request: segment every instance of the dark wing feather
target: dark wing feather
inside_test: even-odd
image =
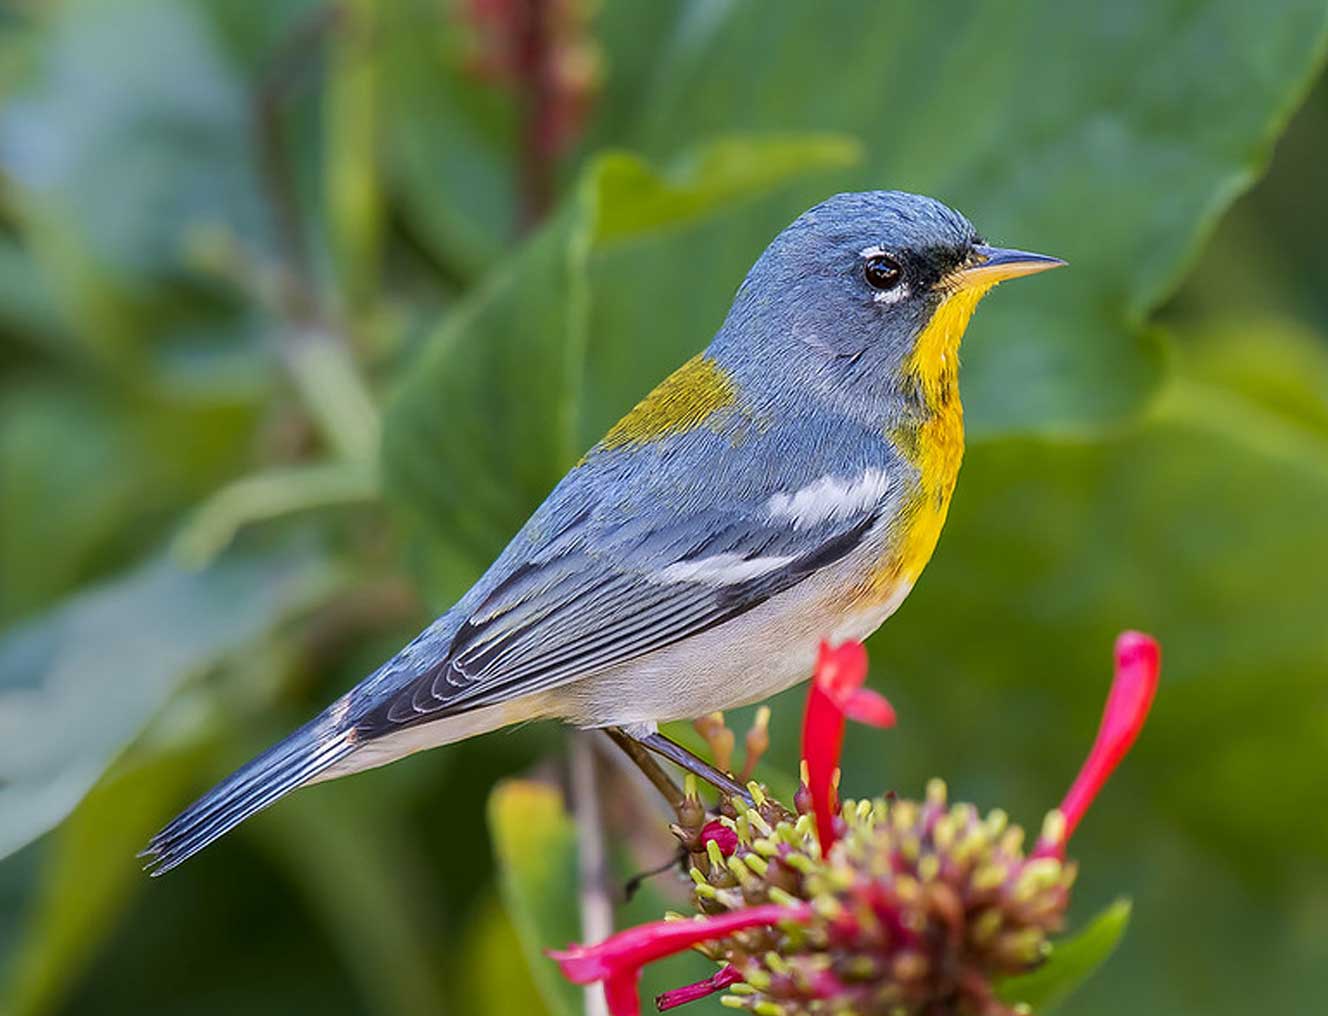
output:
[[[518,565],[470,614],[455,634],[444,656],[356,724],[369,737],[552,688],[570,680],[644,656],[736,617],[847,555],[862,542],[880,516],[878,508],[807,532],[771,521],[696,519],[632,533],[629,549],[619,539],[606,554],[568,541]],[[703,581],[661,581],[658,574],[671,564],[685,564],[727,554],[736,562],[779,557],[784,562],[759,576],[720,585]]]

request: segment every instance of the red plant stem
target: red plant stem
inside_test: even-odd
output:
[[[551,84],[553,49],[550,28],[549,0],[518,0],[516,52],[521,94],[522,118],[520,142],[521,210],[523,229],[530,229],[545,218],[552,204],[554,157],[554,98]]]

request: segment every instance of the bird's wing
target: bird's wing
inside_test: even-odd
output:
[[[886,510],[890,499],[856,496],[850,491],[838,506],[819,517],[798,512],[793,501],[783,513],[762,505],[745,510],[705,508],[661,521],[634,521],[610,527],[596,523],[594,510],[588,508],[514,565],[471,611],[434,663],[380,703],[361,723],[370,736],[537,692],[651,653],[735,617],[845,556],[861,543]]]

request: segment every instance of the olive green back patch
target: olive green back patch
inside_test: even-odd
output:
[[[729,375],[712,360],[698,354],[666,378],[610,430],[601,443],[605,449],[650,442],[671,434],[683,433],[701,425],[716,412],[734,404],[737,399],[737,389]]]

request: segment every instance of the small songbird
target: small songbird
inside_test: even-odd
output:
[[[708,347],[660,383],[572,468],[473,588],[394,657],[309,723],[214,787],[157,834],[144,852],[154,876],[170,870],[247,818],[300,786],[381,765],[416,751],[531,719],[558,718],[581,727],[610,728],[724,785],[726,779],[656,731],[660,721],[692,718],[763,699],[809,676],[820,640],[864,639],[897,610],[938,543],[965,444],[958,378],[960,340],[979,300],[996,283],[1065,264],[1057,258],[988,246],[964,217],[927,196],[883,191],[839,194],[804,213],[774,239],[742,282],[726,319]]]

